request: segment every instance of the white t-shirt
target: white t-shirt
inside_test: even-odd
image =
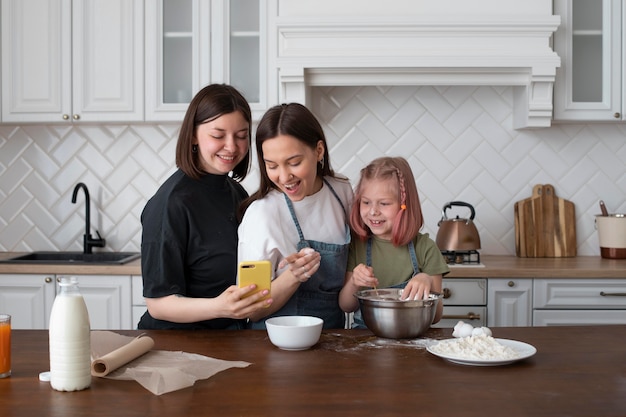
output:
[[[298,233],[283,193],[273,190],[264,198],[253,202],[248,208],[238,229],[238,261],[269,260],[272,264],[273,278],[281,274],[285,268],[278,271],[278,265],[282,259],[291,254],[297,252]],[[338,244],[347,244],[346,226],[353,197],[353,192],[349,181],[330,177],[325,178],[329,182],[342,202],[344,211],[332,192],[325,183],[318,192],[299,201],[292,203],[305,239]]]

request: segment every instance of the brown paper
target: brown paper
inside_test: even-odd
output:
[[[199,379],[206,379],[219,372],[233,367],[244,368],[251,364],[243,361],[228,361],[207,357],[202,355],[177,351],[161,351],[148,349],[145,353],[141,354],[129,362],[121,365],[115,370],[111,369],[104,377],[108,379],[127,380],[134,380],[155,395],[159,395],[191,386]],[[92,375],[94,362],[107,359],[107,365],[112,366],[109,355],[118,351],[127,352],[120,355],[116,355],[120,361],[137,353],[142,349],[135,350],[139,344],[148,343],[146,339],[151,339],[146,336],[133,337],[125,336],[109,331],[91,331],[92,364]],[[132,350],[134,354],[127,354]],[[131,343],[133,347],[128,347]]]
[[[120,367],[136,359],[151,350],[154,345],[154,340],[148,336],[140,335],[129,343],[99,358],[92,361],[91,368],[92,376],[103,377],[116,370]]]

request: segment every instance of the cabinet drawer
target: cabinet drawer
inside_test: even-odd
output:
[[[626,324],[626,310],[612,310],[535,310],[533,313],[533,326],[550,326],[573,325],[601,325]]]
[[[455,305],[486,305],[486,293],[487,283],[485,278],[462,278],[456,279],[452,278],[448,279],[443,278],[444,306]]]
[[[534,293],[533,304],[534,308],[555,309],[565,309],[569,308],[578,309],[614,309],[626,308],[626,280],[610,280],[606,279],[586,280],[534,279]]]
[[[440,328],[452,328],[461,320],[472,325],[472,326],[477,327],[485,326],[487,322],[487,308],[483,306],[444,306],[442,319],[431,327]]]

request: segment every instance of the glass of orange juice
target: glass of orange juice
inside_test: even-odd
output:
[[[7,314],[0,314],[0,378],[4,378],[11,375],[11,316]]]

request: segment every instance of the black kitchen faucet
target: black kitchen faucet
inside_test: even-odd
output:
[[[77,194],[79,189],[82,188],[84,192],[86,200],[86,211],[85,222],[86,220],[85,232],[83,242],[84,247],[83,254],[92,254],[92,247],[105,247],[106,240],[102,238],[97,230],[96,231],[98,238],[92,238],[90,231],[90,200],[88,188],[85,184],[81,182],[76,185],[73,191],[72,199],[72,203],[76,204],[76,200]]]

